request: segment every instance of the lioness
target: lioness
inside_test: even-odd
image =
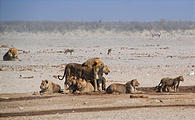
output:
[[[94,88],[92,84],[91,83],[91,82],[84,80],[86,79],[79,78],[76,83],[76,87],[77,87],[76,93],[89,93],[94,91]]]
[[[64,83],[65,88],[64,86],[64,92],[62,92],[67,94],[68,93],[74,93],[77,89],[77,77],[75,76],[71,76],[66,83],[68,84],[65,86],[65,85]],[[67,88],[66,86],[67,86],[69,87]]]
[[[180,76],[173,79],[171,78],[166,77],[168,78],[165,78],[161,79],[161,80],[158,86],[157,87],[161,93],[163,90],[163,88],[165,92],[170,92],[170,87],[171,88],[174,88],[174,93],[175,91],[176,93],[179,86],[181,80],[183,83],[184,79],[183,76]],[[169,90],[167,90],[168,88]]]
[[[18,60],[18,50],[15,48],[10,48],[7,53],[3,56],[3,60],[6,61],[13,61]]]
[[[96,81],[93,81],[96,83],[92,83],[95,89],[95,91],[100,90],[104,90],[106,89],[105,85],[106,87],[106,81],[103,77],[103,73],[105,73],[107,75],[109,72],[110,74],[110,71],[108,67],[109,66],[104,65],[104,64],[100,58],[92,58],[90,59],[89,59],[82,64],[82,66],[95,67],[96,71],[98,71],[98,78],[100,78]]]
[[[89,59],[82,64],[82,66],[94,67],[97,66],[104,66],[104,64],[100,58],[92,58],[90,59]]]
[[[47,94],[56,93],[60,92],[61,88],[60,85],[54,83],[49,80],[42,80],[42,82],[40,86],[41,92],[40,90],[40,94]]]
[[[140,85],[140,83],[135,79],[134,79],[130,81],[125,84],[119,84],[115,83],[110,85],[106,90],[106,93],[110,93],[108,94],[115,93],[124,93],[122,94],[127,93],[143,93],[141,91],[137,91],[135,87]]]

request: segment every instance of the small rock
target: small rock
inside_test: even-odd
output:
[[[159,99],[155,99],[155,102],[159,102],[164,103],[163,101]]]
[[[158,100],[162,103],[164,102],[162,100]]]

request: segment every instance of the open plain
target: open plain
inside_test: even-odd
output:
[[[193,30],[165,32],[167,31],[161,31],[162,36],[152,38],[150,31],[134,32],[125,32],[103,31],[99,30],[95,31],[81,31],[76,31],[64,33],[32,33],[24,32],[20,33],[14,32],[10,32],[0,33],[0,46],[5,45],[7,47],[0,47],[0,119],[20,120],[41,119],[49,120],[62,119],[81,120],[85,119],[96,120],[104,119],[113,120],[141,120],[145,119],[156,120],[162,120],[166,119],[177,120],[191,120],[195,119],[195,43],[195,31]],[[115,94],[95,93],[82,95],[74,94],[68,94],[36,95],[32,95],[34,91],[39,91],[41,81],[47,79],[59,84],[63,88],[64,81],[57,80],[57,75],[63,75],[64,71],[65,65],[69,63],[84,63],[88,58],[100,57],[105,64],[109,66],[111,72],[107,75],[104,75],[107,81],[107,87],[112,83],[125,83],[130,80],[136,79],[141,83],[138,88],[146,93],[140,94]],[[180,75],[184,76],[184,82],[180,82],[180,87],[178,93],[156,93],[153,88],[157,86],[162,78],[167,77],[175,78]],[[20,61],[3,61],[3,56],[12,46],[19,50],[18,56]],[[64,54],[65,49],[74,49],[73,55]],[[107,56],[107,50],[112,48],[111,54]]]

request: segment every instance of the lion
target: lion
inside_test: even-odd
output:
[[[62,75],[58,75],[58,79],[61,80],[63,80],[65,77],[64,88],[64,93],[68,93],[71,91],[68,89],[72,89],[73,85],[72,87],[73,78],[70,77],[75,77],[79,78],[82,77],[82,73],[83,69],[82,71],[82,65],[80,64],[74,63],[70,63],[68,64],[67,64],[65,68],[63,77],[61,79],[60,76]],[[68,88],[69,87],[71,88]]]
[[[99,66],[99,67],[97,66],[92,68],[92,72],[94,76],[95,77],[82,77],[86,80],[89,80],[92,84],[94,87],[94,91],[96,91],[100,90],[98,91],[105,90],[106,82],[107,81],[103,78],[103,74],[106,74],[107,75],[110,71],[108,67],[109,66],[103,65],[105,66]],[[88,73],[87,75],[85,71],[83,74],[84,76],[88,76]]]
[[[96,85],[101,82],[97,82],[102,80],[102,77],[103,73],[108,74],[110,72],[107,66],[97,66],[93,67],[83,66],[80,64],[74,63],[70,63],[66,65],[63,77],[61,79],[59,74],[58,76],[58,79],[61,80],[63,80],[65,76],[66,77],[64,85],[64,91],[65,93],[69,91],[66,91],[68,83],[67,85],[67,82],[72,80],[69,78],[72,76],[76,76],[77,78],[81,78],[91,82],[95,89],[96,92],[98,88],[99,87],[96,87],[100,85]]]
[[[66,83],[67,85],[64,84],[64,89],[63,93],[67,94],[70,93],[74,93],[77,89],[77,77],[75,76],[71,76]],[[68,89],[67,87],[68,85]]]
[[[76,86],[77,88],[75,93],[82,93],[80,94],[85,93],[89,93],[94,91],[94,88],[92,84],[91,83],[91,82],[84,80],[86,79],[79,78],[76,83]]]
[[[40,94],[49,94],[56,93],[60,92],[61,89],[60,85],[56,84],[49,80],[42,80],[40,87],[41,91],[40,90]]]
[[[104,90],[106,89],[105,85],[106,87],[106,80],[103,79],[103,74],[104,72],[107,76],[108,73],[110,73],[110,71],[108,67],[109,66],[104,65],[104,64],[100,58],[93,58],[89,59],[82,64],[82,66],[95,67],[95,69],[100,69],[95,71],[99,71],[98,74],[98,78],[100,78],[96,81],[93,81],[96,83],[93,83],[95,90],[95,91],[100,90]],[[101,83],[102,87],[100,85]],[[100,89],[101,88],[103,89]]]
[[[110,93],[109,94],[113,93],[117,93],[121,94],[122,92],[122,94],[127,93],[133,93],[131,94],[136,93],[143,93],[141,91],[137,91],[135,87],[140,85],[140,83],[135,79],[134,79],[130,81],[125,84],[120,84],[116,83],[112,84],[106,89],[106,93]]]
[[[90,59],[89,59],[82,64],[82,66],[94,67],[97,66],[104,66],[104,64],[100,58],[92,58]]]
[[[3,60],[6,61],[14,61],[18,60],[18,50],[15,48],[10,48],[7,53],[3,56]]]
[[[184,79],[183,76],[180,76],[173,79],[171,78],[166,77],[168,78],[165,78],[161,79],[161,80],[158,86],[157,87],[158,91],[160,92],[165,91],[166,92],[170,92],[172,87],[173,89],[174,87],[174,93],[175,91],[176,93],[179,86],[181,80],[183,83]]]
[[[94,68],[96,67],[92,68],[87,66],[83,66],[80,64],[74,63],[70,63],[66,65],[63,77],[61,79],[59,75],[58,74],[58,79],[61,80],[65,79],[63,78],[66,77],[64,85],[64,93],[70,92],[66,90],[68,89],[67,86],[68,85],[70,87],[67,83],[72,81],[71,77],[74,76],[78,78],[82,78],[86,80],[88,80],[92,83],[96,83],[96,84],[98,83],[93,81],[96,81],[98,78],[98,71],[96,71],[100,69]]]
[[[98,78],[100,79],[97,80],[97,86],[95,86],[96,84],[94,84],[94,89],[95,88],[97,88],[99,91],[106,90],[106,80],[103,76],[103,74],[104,74],[108,75],[106,74],[110,73],[110,71],[107,65],[100,67],[98,71]]]

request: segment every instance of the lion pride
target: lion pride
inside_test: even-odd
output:
[[[70,89],[68,88],[67,87],[68,83],[73,80],[69,79],[73,76],[78,77],[76,78],[81,78],[89,81],[93,84],[97,82],[95,82],[98,78],[98,72],[96,71],[97,69],[86,66],[82,66],[81,64],[74,63],[71,63],[67,64],[65,68],[63,77],[61,79],[59,75],[58,76],[59,80],[63,80],[66,77],[64,84],[64,93],[70,92],[66,90]]]
[[[63,77],[61,79],[59,74],[58,76],[59,80],[63,80],[66,77],[64,85],[64,92],[66,93],[68,82],[71,81],[71,76],[75,76],[75,77],[84,79],[91,82],[91,83],[94,87],[95,90],[93,91],[97,91],[98,90],[98,86],[100,86],[99,83],[103,83],[98,81],[102,81],[102,77],[103,73],[108,74],[110,72],[107,66],[103,66],[97,67],[99,66],[93,67],[83,66],[80,64],[74,63],[70,63],[68,64],[67,64],[65,68]],[[104,81],[103,82],[104,84]]]

